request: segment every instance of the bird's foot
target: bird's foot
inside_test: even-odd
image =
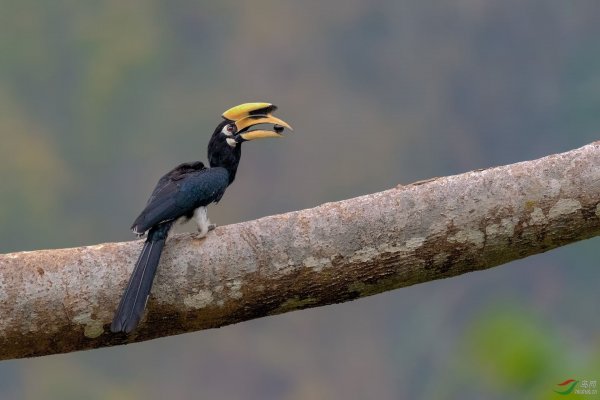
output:
[[[198,233],[200,234],[200,238],[207,237],[205,236],[209,233],[207,232],[214,231],[217,227],[217,225],[215,224],[210,224],[206,225],[200,226],[198,228]]]
[[[208,233],[216,228],[216,225],[214,224],[209,224],[201,227],[198,227],[199,237],[202,238],[206,237]]]

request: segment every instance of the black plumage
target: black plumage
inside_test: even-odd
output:
[[[291,128],[287,123],[270,115],[277,107],[268,103],[245,103],[226,111],[223,115],[224,121],[217,126],[208,144],[208,154],[209,168],[199,161],[181,164],[159,179],[144,209],[135,220],[131,228],[137,235],[148,235],[113,319],[110,331],[128,333],[135,329],[141,318],[150,292],[157,267],[171,227],[179,218],[188,219],[196,215],[201,234],[205,235],[209,229],[205,207],[220,200],[228,186],[234,182],[241,155],[241,145],[245,141],[268,137],[279,137],[284,127]],[[266,123],[274,124],[273,131],[258,130],[248,131],[254,126]]]
[[[226,137],[222,132],[223,127],[232,121],[224,121],[217,127],[210,140],[208,148],[209,168],[199,161],[181,164],[160,178],[144,209],[134,222],[131,228],[135,233],[141,235],[149,233],[111,324],[111,331],[129,333],[136,327],[143,314],[163,248],[170,229],[175,221],[180,218],[191,218],[197,208],[206,206],[221,199],[227,187],[234,181],[241,154],[241,142],[234,147],[227,144]]]
[[[169,231],[174,222],[170,221],[158,225],[149,231],[147,239],[139,256],[112,322],[111,327],[112,332],[121,332],[129,333],[136,327],[143,313],[165,242]]]
[[[203,207],[220,200],[229,184],[229,172],[223,167],[207,168],[200,162],[182,164],[171,171],[160,180],[152,194],[145,208],[134,222],[131,228],[135,233],[142,234],[157,224],[167,221],[171,221],[183,216],[191,217],[196,208]]]

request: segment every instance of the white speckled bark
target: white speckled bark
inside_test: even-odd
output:
[[[45,355],[126,343],[214,327],[292,310],[345,301],[405,286],[491,267],[600,234],[600,141],[579,149],[527,162],[425,181],[314,208],[218,228],[202,240],[192,234],[176,235],[168,241],[148,306],[146,319],[130,337],[109,334],[108,325],[143,242],[111,243],[81,248],[27,252],[0,255],[0,359]]]

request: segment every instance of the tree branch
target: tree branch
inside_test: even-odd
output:
[[[531,161],[415,183],[368,195],[304,210],[218,228],[204,240],[193,234],[176,235],[168,241],[148,306],[145,322],[130,336],[110,334],[108,328],[114,311],[141,247],[142,241],[111,243],[73,249],[47,250],[0,255],[0,359],[38,356],[136,342],[164,336],[216,327],[293,310],[342,302],[410,285],[488,268],[600,234],[600,141],[576,150]]]

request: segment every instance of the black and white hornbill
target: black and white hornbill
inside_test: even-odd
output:
[[[224,120],[216,128],[208,144],[208,168],[200,161],[184,163],[174,168],[159,180],[144,209],[134,222],[131,228],[137,235],[148,235],[111,324],[111,331],[128,333],[135,329],[141,318],[150,292],[156,270],[169,230],[178,219],[188,220],[194,218],[202,238],[213,228],[207,216],[206,208],[209,204],[218,202],[222,197],[227,187],[234,181],[241,155],[241,144],[246,141],[262,138],[280,137],[284,128],[292,129],[287,123],[273,116],[276,106],[268,103],[245,103],[227,110],[223,115]],[[273,130],[257,129],[259,124],[270,124]]]

